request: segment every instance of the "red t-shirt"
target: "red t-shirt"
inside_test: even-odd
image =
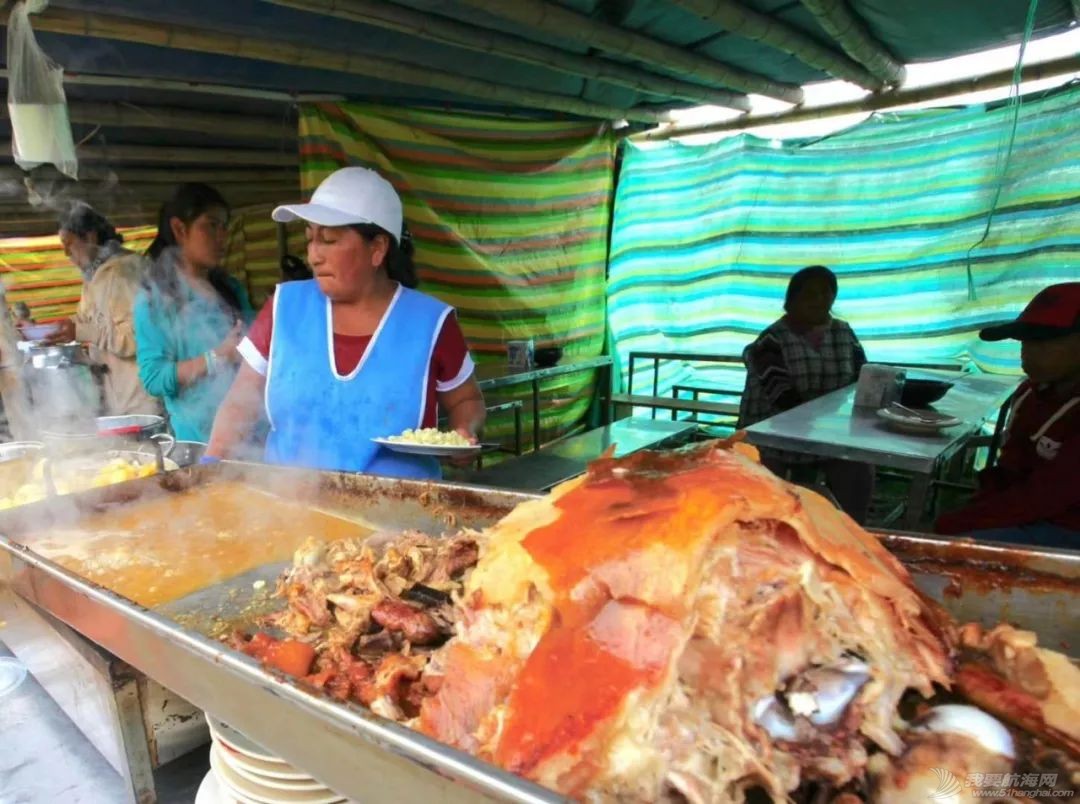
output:
[[[422,427],[435,427],[437,423],[437,393],[449,391],[458,387],[472,376],[474,367],[465,339],[455,314],[451,313],[445,318],[432,353]],[[273,302],[268,302],[263,307],[238,349],[245,362],[254,370],[263,376],[267,373],[273,327]],[[338,374],[347,375],[355,369],[370,343],[371,335],[351,336],[334,333],[333,338],[335,364]]]
[[[952,534],[1045,521],[1080,532],[1080,398],[1063,397],[1026,380],[1017,391],[1017,400],[997,464],[980,475],[978,492],[964,508],[942,515],[937,522],[937,532]]]

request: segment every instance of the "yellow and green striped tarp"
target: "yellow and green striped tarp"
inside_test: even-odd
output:
[[[57,234],[38,237],[0,239],[0,280],[5,284],[7,304],[13,305],[22,301],[28,305],[35,320],[45,322],[70,316],[74,313],[80,299],[82,280],[80,272],[67,260]],[[147,248],[156,234],[156,225],[118,230],[123,234],[126,248],[141,252]]]
[[[605,268],[614,165],[614,138],[608,129],[589,122],[536,121],[357,104],[314,104],[300,108],[301,185],[308,194],[334,169],[352,164],[374,168],[394,184],[404,203],[406,222],[414,238],[421,288],[455,307],[474,356],[480,364],[504,364],[507,341],[533,338],[538,346],[557,344],[564,347],[563,363],[602,354],[605,338]],[[543,426],[550,432],[580,420],[588,404],[593,383],[588,375],[548,384]]]

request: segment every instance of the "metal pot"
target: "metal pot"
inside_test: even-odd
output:
[[[100,411],[101,397],[100,388],[84,348],[79,344],[53,345],[19,344],[25,355],[23,374],[35,414],[46,428],[53,428],[63,422],[77,421],[88,416],[95,416]]]
[[[42,439],[51,453],[61,455],[79,453],[99,452],[105,450],[131,450],[134,443],[154,443],[154,450],[163,458],[169,456],[175,443],[175,438],[166,431],[165,419],[161,416],[148,414],[96,417],[91,425],[77,423],[72,426],[43,429],[41,433]]]

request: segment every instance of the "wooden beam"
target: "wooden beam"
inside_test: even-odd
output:
[[[239,183],[253,184],[268,183],[290,183],[299,186],[299,171],[285,168],[265,169],[256,168],[240,169],[199,168],[195,167],[158,169],[150,168],[131,168],[123,166],[112,168],[91,165],[81,166],[79,170],[79,182],[117,182],[121,184],[176,184],[188,182],[202,182],[225,185]],[[50,166],[38,167],[29,172],[13,166],[0,166],[0,181],[20,181],[28,177],[35,181],[72,181]]]
[[[579,41],[606,52],[678,72],[685,78],[706,84],[723,86],[746,92],[757,93],[795,104],[802,102],[803,91],[795,85],[775,81],[765,76],[740,69],[692,52],[676,45],[660,41],[636,32],[605,23],[545,0],[458,0],[463,4],[515,22],[527,28],[570,40]]]
[[[799,29],[785,23],[776,17],[761,13],[733,0],[669,0],[670,3],[708,22],[713,23],[738,36],[759,42],[794,56],[805,63],[828,73],[836,78],[849,81],[870,90],[882,89],[883,82],[847,56],[823,44]]]
[[[132,145],[99,146],[87,145],[77,148],[77,156],[80,161],[120,163],[131,162],[144,162],[170,164],[179,163],[213,165],[234,165],[238,164],[296,166],[298,162],[297,153],[268,150],[254,150]],[[11,142],[1,142],[0,154],[11,154]]]
[[[168,197],[180,182],[173,182],[158,184],[127,184],[105,185],[81,182],[77,183],[31,182],[28,187],[9,188],[0,199],[0,203],[10,202],[31,204],[31,195],[36,205],[56,199],[62,202],[82,200],[93,205],[103,202],[126,202],[149,200],[159,203]],[[219,185],[220,192],[231,202],[234,197],[259,197],[271,200],[294,198],[300,194],[299,185],[260,183],[239,185]]]
[[[688,136],[742,130],[763,126],[799,122],[923,103],[955,96],[1009,86],[1013,81],[1013,67],[976,78],[968,78],[919,88],[870,95],[858,100],[816,107],[799,108],[773,114],[750,116],[721,122],[682,126],[671,125],[627,136],[632,141],[655,141]],[[1022,74],[1022,81],[1036,81],[1080,72],[1080,54],[1056,60],[1025,65]]]
[[[644,93],[749,111],[749,100],[745,95],[688,82],[598,57],[582,55],[520,37],[435,14],[418,11],[381,0],[263,0],[272,4],[401,32],[414,37],[536,65],[567,74],[625,87]]]
[[[224,85],[202,82],[132,76],[99,75],[75,72],[64,72],[64,85],[76,85],[114,87],[127,89],[136,88],[190,94],[203,94],[225,97],[238,97],[287,103],[300,102],[341,102],[347,99],[343,94],[294,93]],[[9,79],[9,69],[0,68],[0,79]]]
[[[34,19],[35,30],[77,36],[93,37],[274,63],[306,68],[366,76],[373,79],[445,91],[491,103],[521,108],[543,109],[582,117],[610,120],[626,119],[644,122],[660,122],[668,118],[665,113],[639,109],[622,109],[573,97],[538,91],[450,73],[446,71],[390,58],[332,49],[319,45],[300,44],[294,41],[257,38],[190,26],[167,24],[119,16],[55,8],[49,8]]]
[[[34,213],[4,213],[3,218],[3,237],[37,237],[57,234],[57,216],[44,216]],[[119,227],[147,226],[156,224],[157,211],[148,209],[144,211],[130,211],[111,213],[107,217],[113,225]]]
[[[802,4],[812,13],[825,31],[838,42],[849,56],[886,84],[894,86],[900,86],[906,78],[906,68],[894,58],[883,45],[874,38],[865,25],[850,9],[845,0],[801,0]]]
[[[193,110],[112,103],[72,101],[68,103],[69,120],[76,123],[127,128],[145,128],[208,133],[233,138],[276,141],[295,140],[298,134],[295,122],[286,120],[284,116],[280,119],[271,119],[232,114],[219,114]],[[0,107],[0,119],[7,119],[7,105]]]

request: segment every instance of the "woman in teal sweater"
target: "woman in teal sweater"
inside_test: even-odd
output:
[[[140,380],[149,393],[164,400],[174,434],[179,440],[208,441],[217,409],[231,385],[239,359],[236,348],[253,315],[248,297],[241,285],[220,267],[225,251],[229,210],[224,198],[214,189],[204,184],[182,184],[160,211],[158,233],[147,254],[153,259],[134,307],[134,319]]]

